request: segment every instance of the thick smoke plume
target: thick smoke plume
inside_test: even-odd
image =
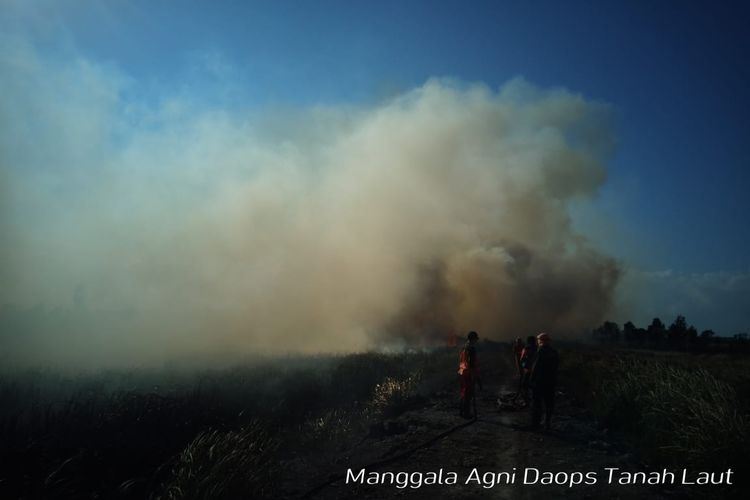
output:
[[[204,104],[184,89],[153,102],[138,98],[137,84],[115,70],[77,58],[64,67],[47,63],[26,47],[3,53],[2,107],[1,254],[2,351],[14,363],[142,364],[188,354],[358,350],[397,344],[431,344],[473,328],[485,337],[504,339],[543,330],[568,334],[598,323],[609,310],[619,274],[616,262],[594,250],[573,228],[568,209],[571,202],[592,196],[605,179],[605,164],[613,142],[607,107],[563,90],[542,90],[518,78],[497,89],[436,79],[378,105],[313,107],[305,110],[249,111]]]

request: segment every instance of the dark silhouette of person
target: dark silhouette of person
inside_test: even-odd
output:
[[[467,336],[467,340],[459,355],[459,368],[458,372],[460,380],[460,400],[459,404],[460,412],[460,416],[467,418],[472,418],[471,409],[471,404],[475,395],[476,385],[482,386],[479,370],[479,363],[475,345],[478,340],[478,333],[472,330]]]
[[[530,400],[529,394],[530,388],[530,380],[531,370],[536,359],[537,351],[537,339],[533,336],[528,336],[527,341],[521,352],[519,363],[521,372],[520,376],[519,391],[514,399],[514,403],[520,394],[524,404],[527,406]]]
[[[545,425],[545,431],[550,429],[552,415],[554,408],[554,401],[559,361],[557,351],[550,346],[551,340],[547,333],[540,333],[537,337],[538,348],[535,360],[531,369],[529,380],[532,390],[533,398],[531,427],[536,430],[540,427],[542,415],[542,407],[544,407]]]
[[[515,366],[516,366],[517,374],[520,380],[523,374],[523,370],[521,366],[521,358],[523,353],[524,345],[525,345],[522,339],[519,336],[514,342],[512,348]]]

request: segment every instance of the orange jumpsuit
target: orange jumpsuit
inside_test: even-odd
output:
[[[458,372],[460,380],[460,407],[462,415],[468,413],[472,398],[474,397],[475,387],[479,379],[479,364],[475,346],[468,341],[460,352],[459,361],[459,368]]]

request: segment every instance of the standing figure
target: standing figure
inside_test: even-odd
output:
[[[518,388],[515,397],[517,397],[521,390],[521,386],[523,379],[523,369],[521,365],[521,360],[523,352],[524,346],[524,342],[519,336],[515,341],[512,346],[514,361],[518,378]]]
[[[558,368],[558,353],[550,346],[551,340],[547,333],[541,333],[536,337],[539,345],[535,361],[531,370],[530,381],[533,393],[532,423],[531,428],[536,429],[540,427],[542,415],[542,406],[544,406],[545,422],[545,430],[549,430],[553,411]]]
[[[467,418],[472,418],[471,407],[472,401],[474,401],[474,417],[476,417],[475,388],[477,384],[481,389],[481,380],[479,372],[479,364],[475,345],[478,340],[478,335],[475,331],[471,331],[467,336],[467,340],[460,353],[459,360],[459,368],[458,373],[460,381],[460,416]]]
[[[524,404],[528,406],[530,399],[529,395],[530,389],[530,380],[531,370],[536,359],[537,351],[537,339],[533,336],[528,336],[526,344],[522,351],[519,363],[521,368],[521,374],[519,392],[514,399],[514,403],[520,393]]]

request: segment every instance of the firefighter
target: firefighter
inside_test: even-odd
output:
[[[479,370],[479,364],[475,345],[478,340],[478,335],[476,331],[472,331],[468,334],[466,343],[460,352],[458,373],[460,380],[460,416],[466,418],[472,418],[471,409],[471,404],[474,399],[475,402],[475,391],[477,384],[481,390],[482,386]],[[474,403],[474,417],[476,417],[476,403]]]
[[[531,372],[537,353],[537,339],[533,336],[528,336],[525,347],[522,350],[519,362],[521,371],[520,386],[519,392],[514,399],[515,403],[519,395],[522,397],[523,405],[528,405],[530,400],[529,394],[530,390],[530,378]]]
[[[512,346],[513,355],[517,373],[518,379],[518,388],[514,399],[517,398],[519,393],[520,393],[523,380],[523,369],[521,365],[521,359],[523,352],[524,346],[524,342],[519,336],[515,341]]]
[[[530,375],[530,384],[532,388],[533,399],[531,428],[536,430],[540,427],[542,415],[542,407],[544,407],[545,425],[545,430],[549,430],[553,411],[558,368],[558,352],[552,348],[550,336],[546,333],[540,333],[537,337],[538,348],[535,361],[532,367]]]

